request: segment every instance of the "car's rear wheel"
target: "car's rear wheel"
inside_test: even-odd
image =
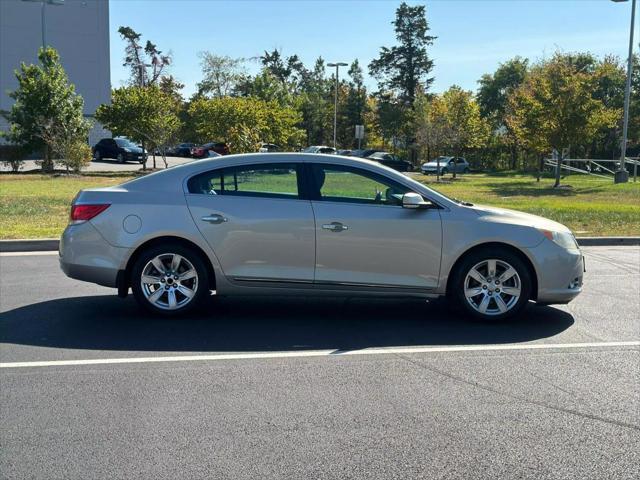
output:
[[[468,174],[470,173],[470,169],[467,167],[465,167],[463,172],[464,174]]]
[[[94,158],[96,161],[100,161],[101,159],[101,154],[99,150],[95,150],[94,154]]]
[[[206,299],[209,293],[209,281],[206,267],[200,255],[187,248],[177,244],[167,244],[150,248],[138,257],[132,269],[131,283],[134,296],[140,305],[151,312],[166,315],[182,314],[196,307]]]
[[[509,251],[497,251],[493,248],[474,252],[465,257],[457,268],[450,286],[449,296],[455,301],[458,306],[475,318],[486,320],[503,320],[517,315],[527,304],[531,295],[532,278],[528,268],[519,256]]]
[[[124,157],[120,152],[117,156],[117,162],[120,163],[124,163],[125,159],[124,161]]]

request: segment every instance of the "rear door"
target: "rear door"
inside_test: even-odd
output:
[[[315,250],[314,217],[310,201],[301,199],[301,163],[264,163],[215,169],[192,177],[188,182],[187,202],[192,216],[197,226],[217,256],[225,275],[234,281],[273,282],[312,282],[314,274]]]
[[[315,283],[320,284],[333,284],[371,286],[407,287],[430,289],[437,287],[439,276],[442,242],[441,221],[438,209],[406,209],[401,206],[402,195],[410,190],[392,179],[364,169],[331,164],[309,163],[310,187],[316,222],[316,262]]]

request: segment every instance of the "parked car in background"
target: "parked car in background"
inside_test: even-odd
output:
[[[269,155],[255,153],[193,162],[134,179],[116,187],[84,189],[73,199],[69,223],[58,246],[61,269],[70,277],[118,289],[119,296],[125,297],[131,289],[139,304],[157,314],[172,315],[182,313],[210,300],[212,289],[220,296],[287,295],[402,297],[409,296],[428,299],[447,297],[468,314],[484,320],[500,320],[519,314],[532,299],[541,304],[568,303],[582,291],[583,257],[570,229],[556,222],[528,214],[453,200],[402,174],[369,161],[343,156],[274,153]],[[209,304],[206,309],[215,316],[216,306]]]
[[[182,143],[167,150],[167,154],[172,156],[187,157],[191,157],[191,149],[197,146],[193,143]]]
[[[352,150],[348,149],[341,149],[337,151],[337,154],[340,155],[347,156],[351,156],[352,152]]]
[[[262,143],[258,151],[260,153],[278,152],[282,150],[281,149],[278,145],[269,143]]]
[[[332,154],[336,154],[337,152],[335,148],[326,146],[310,146],[303,150],[303,153],[311,153]]]
[[[350,156],[353,156],[362,158],[366,158],[371,155],[378,152],[382,152],[384,150],[376,149],[358,149],[352,151]]]
[[[228,155],[230,152],[229,148],[227,144],[223,142],[210,142],[200,146],[196,146],[191,149],[191,156],[195,158],[204,158],[208,156],[207,152],[210,150],[221,155]]]
[[[438,164],[440,169],[439,174],[444,175],[455,172],[458,173],[470,173],[470,164],[462,157],[441,156],[436,159],[421,165],[421,172],[424,174],[436,174],[438,171]]]
[[[413,171],[414,167],[410,162],[401,159],[396,155],[386,152],[376,152],[365,158],[367,159],[376,161],[386,166],[398,171],[404,172],[408,172]]]
[[[103,138],[92,149],[93,159],[97,161],[104,159],[114,159],[121,163],[129,161],[135,161],[140,163],[144,163],[147,157],[147,153],[145,149],[133,143],[129,140],[125,138]]]

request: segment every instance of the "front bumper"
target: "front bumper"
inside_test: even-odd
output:
[[[118,271],[125,268],[130,249],[114,247],[108,243],[90,222],[85,222],[81,224],[67,226],[60,240],[59,253],[60,267],[68,277],[109,287],[116,287]]]
[[[142,162],[146,160],[148,155],[144,154],[136,153],[132,152],[128,152],[126,153],[125,154],[125,160],[129,161],[133,161]]]
[[[536,266],[538,281],[538,289],[537,302],[541,304],[567,304],[581,293],[582,289],[585,267],[583,256],[581,250],[567,250],[557,245],[551,241],[546,239],[539,245],[529,250]]]

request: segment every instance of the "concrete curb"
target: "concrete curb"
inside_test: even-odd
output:
[[[59,247],[59,239],[17,239],[15,240],[0,240],[0,252],[15,252],[48,251],[57,251]],[[635,246],[640,245],[640,237],[578,237],[577,240],[580,246]]]
[[[635,246],[640,245],[640,237],[578,237],[577,239],[579,246]]]
[[[0,240],[0,252],[19,252],[42,251],[57,251],[59,247],[59,239],[51,238],[46,239],[26,239],[4,240]]]

